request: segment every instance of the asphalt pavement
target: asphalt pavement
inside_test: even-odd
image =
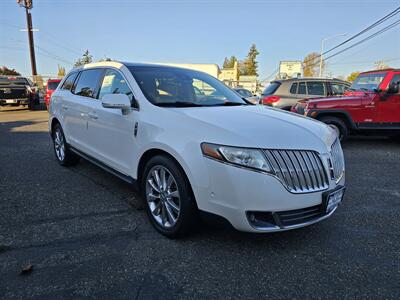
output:
[[[182,240],[170,240],[158,234],[151,226],[142,208],[140,198],[129,185],[85,161],[72,168],[61,168],[55,160],[47,127],[47,111],[29,111],[17,108],[2,108],[0,112],[0,299],[71,299],[90,298],[113,299],[181,299],[185,298],[218,299],[232,298],[289,299],[400,299],[400,142],[384,138],[353,138],[344,144],[348,185],[344,202],[332,217],[322,222],[299,230],[270,234],[255,234],[241,233],[234,230],[202,226],[191,236]]]

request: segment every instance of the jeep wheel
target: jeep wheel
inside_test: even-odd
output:
[[[342,119],[335,117],[323,117],[319,120],[330,126],[337,134],[340,140],[341,141],[345,141],[348,136],[348,129],[345,123]]]

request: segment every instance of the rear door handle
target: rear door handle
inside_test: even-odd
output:
[[[69,107],[67,105],[63,104],[62,105],[62,109],[67,110]]]
[[[98,119],[98,117],[96,113],[91,112],[87,114],[89,115],[88,116],[93,119]]]

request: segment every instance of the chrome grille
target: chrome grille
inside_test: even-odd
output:
[[[344,171],[344,157],[342,149],[340,143],[339,139],[336,139],[334,143],[332,144],[331,149],[331,164],[330,169],[331,167],[331,178],[335,180],[339,180],[342,176]]]
[[[321,159],[318,153],[314,151],[302,150],[263,150],[275,174],[290,192],[297,193],[303,193],[323,190],[328,188],[329,184],[327,174]]]

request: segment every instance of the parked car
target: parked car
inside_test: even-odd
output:
[[[268,105],[286,110],[290,110],[293,105],[295,105],[298,100],[308,98],[322,97],[343,95],[346,89],[350,87],[350,83],[337,79],[315,78],[291,78],[293,79],[278,80],[272,81],[269,86],[266,87],[261,96],[261,101],[263,105]]]
[[[249,90],[242,88],[234,88],[234,89],[239,95],[247,100],[253,104],[259,104],[259,97],[256,97],[258,96],[252,94]]]
[[[52,94],[56,89],[58,85],[61,81],[61,79],[49,79],[47,82],[45,94],[44,99],[46,107],[48,110],[50,100]]]
[[[19,76],[0,76],[0,107],[2,106],[11,105],[15,106],[22,105],[27,106],[33,110],[34,104],[38,103],[39,99],[36,88],[32,82],[27,78]]]
[[[378,70],[361,73],[355,80],[343,97],[321,98],[301,100],[293,107],[292,111],[307,116],[317,119],[331,126],[337,133],[341,139],[345,139],[351,133],[363,134],[393,135],[400,136],[400,96],[399,92],[400,76],[400,69],[389,69],[385,70]]]
[[[161,233],[169,237],[182,236],[198,223],[198,214],[218,216],[226,220],[238,230],[253,232],[268,232],[294,229],[318,222],[331,216],[342,200],[345,183],[343,154],[340,143],[334,131],[328,126],[320,122],[267,107],[250,105],[216,78],[202,72],[167,66],[111,62],[100,62],[73,69],[63,80],[53,94],[49,109],[49,129],[53,140],[55,156],[60,165],[69,166],[77,163],[81,156],[140,189],[145,209],[154,227]],[[265,128],[279,128],[279,130],[265,130]]]

